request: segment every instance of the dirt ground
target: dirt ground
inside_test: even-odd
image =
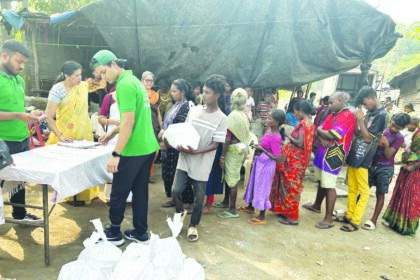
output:
[[[185,228],[178,239],[185,255],[194,258],[203,265],[207,279],[361,279],[420,279],[420,242],[418,236],[410,237],[399,235],[380,224],[374,232],[362,230],[352,233],[346,233],[339,230],[340,224],[329,230],[318,230],[314,226],[323,216],[301,208],[300,214],[301,218],[299,226],[287,226],[279,224],[275,215],[268,213],[268,225],[250,225],[246,222],[250,215],[242,213],[238,219],[221,219],[215,215],[219,210],[214,208],[212,214],[203,216],[199,229],[200,240],[196,243],[187,243]],[[51,265],[47,268],[44,264],[43,235],[42,229],[10,224],[0,225],[0,274],[4,277],[20,279],[57,279],[61,267],[66,263],[75,260],[83,248],[82,242],[90,236],[94,226],[88,221],[100,217],[104,224],[108,223],[108,206],[101,199],[93,201],[92,205],[76,208],[61,202],[56,206],[50,218]],[[156,183],[150,185],[149,216],[149,229],[163,237],[169,236],[170,232],[165,220],[168,215],[172,215],[174,208],[160,208],[161,203],[165,200],[162,181],[159,179],[160,165],[155,170]],[[301,202],[313,201],[316,191],[316,185],[307,178]],[[39,186],[28,187],[28,202],[41,203],[41,192]],[[126,215],[122,228],[126,229],[131,227],[131,206],[127,206]],[[346,198],[338,198],[335,209],[346,209]],[[375,200],[372,194],[365,218],[372,214]],[[243,205],[242,196],[245,189],[241,186],[237,205]],[[219,201],[223,198],[219,196],[215,201]],[[41,216],[41,212],[31,211]],[[386,204],[390,197],[389,193]],[[129,241],[122,248],[126,247]]]

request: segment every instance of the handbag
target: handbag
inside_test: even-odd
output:
[[[13,159],[10,154],[9,151],[8,146],[2,141],[0,141],[0,170],[1,170],[10,165],[13,163]]]

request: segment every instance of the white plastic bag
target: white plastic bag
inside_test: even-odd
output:
[[[77,260],[66,264],[61,268],[60,273],[58,277],[58,280],[78,280],[85,279],[98,280],[102,280],[105,278],[104,277],[101,272],[96,269],[91,267],[89,264],[84,261]]]
[[[184,262],[184,264],[183,268],[178,274],[175,280],[183,280],[187,279],[196,280],[204,280],[205,278],[205,273],[203,267],[195,260],[191,258],[187,258]]]
[[[121,258],[122,252],[119,248],[107,241],[102,224],[99,219],[91,220],[94,225],[96,231],[93,232],[90,238],[86,239],[83,243],[85,248],[80,254],[77,261],[64,265],[60,271],[59,280],[84,280],[99,279],[103,280],[114,279],[111,278],[114,268]]]

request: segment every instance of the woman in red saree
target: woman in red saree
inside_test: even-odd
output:
[[[312,105],[307,101],[301,101],[294,105],[294,116],[300,121],[289,135],[286,131],[286,136],[290,141],[283,147],[281,155],[282,161],[276,165],[276,172],[272,184],[270,196],[271,208],[270,210],[280,216],[280,223],[288,225],[298,225],[300,196],[303,190],[303,185],[304,175],[310,159],[314,135],[314,126],[311,121],[311,113],[314,111]]]

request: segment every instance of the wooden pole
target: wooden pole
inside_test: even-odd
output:
[[[35,87],[36,89],[40,89],[40,84],[39,65],[38,56],[36,42],[36,33],[37,27],[35,23],[31,30],[31,43],[32,53],[34,64]]]

